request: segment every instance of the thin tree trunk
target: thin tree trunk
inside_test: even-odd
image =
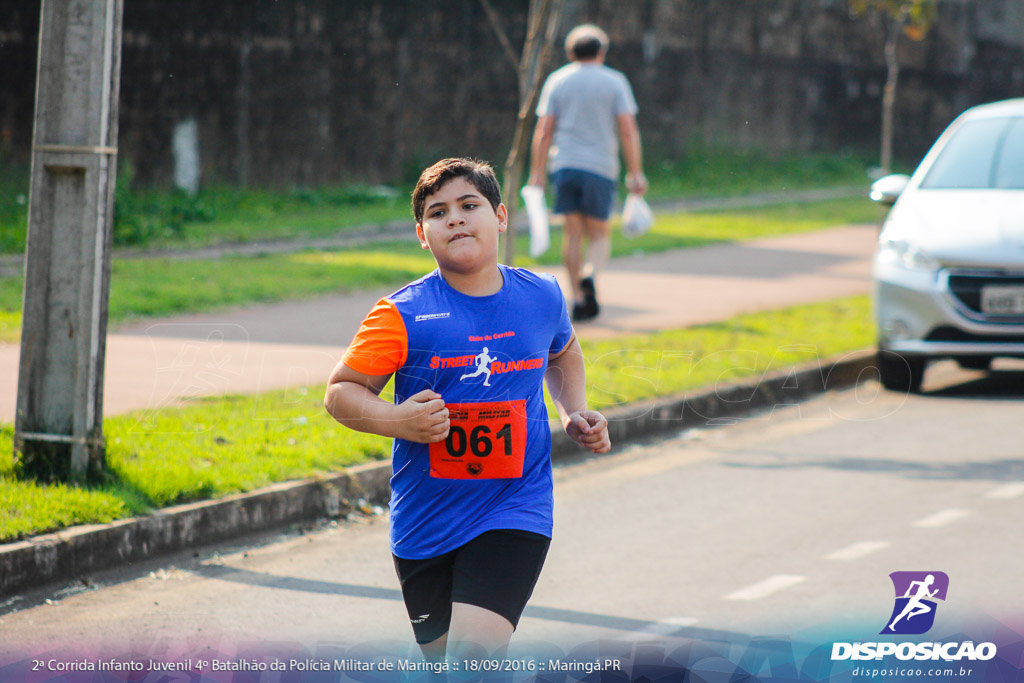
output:
[[[891,172],[894,129],[893,123],[896,95],[900,70],[897,52],[897,45],[899,37],[908,18],[909,5],[904,5],[897,17],[893,20],[885,46],[885,57],[887,68],[887,79],[883,90],[880,164],[882,173],[886,175]]]
[[[896,33],[887,42],[885,49],[887,68],[887,80],[884,87],[882,103],[883,111],[882,121],[880,162],[882,173],[886,175],[890,173],[891,167],[893,140],[893,128],[894,110],[899,71],[899,65],[896,56]]]
[[[541,81],[550,58],[565,0],[531,0],[527,34],[518,70],[519,106],[513,141],[504,165],[504,202],[508,211],[508,226],[503,243],[503,262],[509,265],[515,265],[515,217],[518,206],[518,193],[530,144]]]

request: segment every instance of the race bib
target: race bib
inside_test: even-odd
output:
[[[522,476],[526,444],[526,400],[516,401],[448,404],[450,427],[448,438],[441,442],[431,443],[429,447],[431,476],[436,478],[457,479],[481,479],[518,478]]]

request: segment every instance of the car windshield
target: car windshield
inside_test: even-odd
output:
[[[1024,117],[985,119],[967,122],[960,126],[944,148],[921,184],[922,189],[1024,189]]]

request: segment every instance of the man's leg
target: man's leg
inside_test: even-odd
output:
[[[581,193],[580,212],[583,216],[583,236],[589,242],[586,250],[587,264],[582,270],[583,279],[578,285],[583,296],[578,315],[574,315],[574,319],[585,320],[599,315],[600,309],[596,294],[596,279],[606,266],[610,256],[611,246],[609,220],[614,199],[615,184],[613,180],[593,174],[584,174],[581,179]]]
[[[588,239],[587,254],[587,266],[585,270],[585,275],[596,279],[597,275],[606,267],[610,258],[611,248],[611,226],[610,221],[587,216],[584,220],[584,233]]]
[[[574,302],[581,303],[583,299],[583,295],[580,289],[580,280],[582,275],[583,261],[583,235],[585,230],[587,218],[581,213],[567,213],[565,217],[565,221],[563,229],[563,260],[572,289]]]
[[[582,270],[582,279],[578,280],[580,291],[582,295],[573,309],[573,321],[584,321],[596,317],[600,312],[600,306],[598,302],[596,280],[599,273],[603,271],[609,259],[611,246],[610,235],[610,223],[605,219],[587,215],[584,220],[584,236],[588,243],[586,251],[588,259]]]

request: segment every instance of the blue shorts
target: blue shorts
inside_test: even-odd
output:
[[[554,213],[558,214],[579,213],[602,220],[609,220],[616,187],[615,181],[591,172],[574,169],[562,169],[553,173],[551,177],[556,193]]]

